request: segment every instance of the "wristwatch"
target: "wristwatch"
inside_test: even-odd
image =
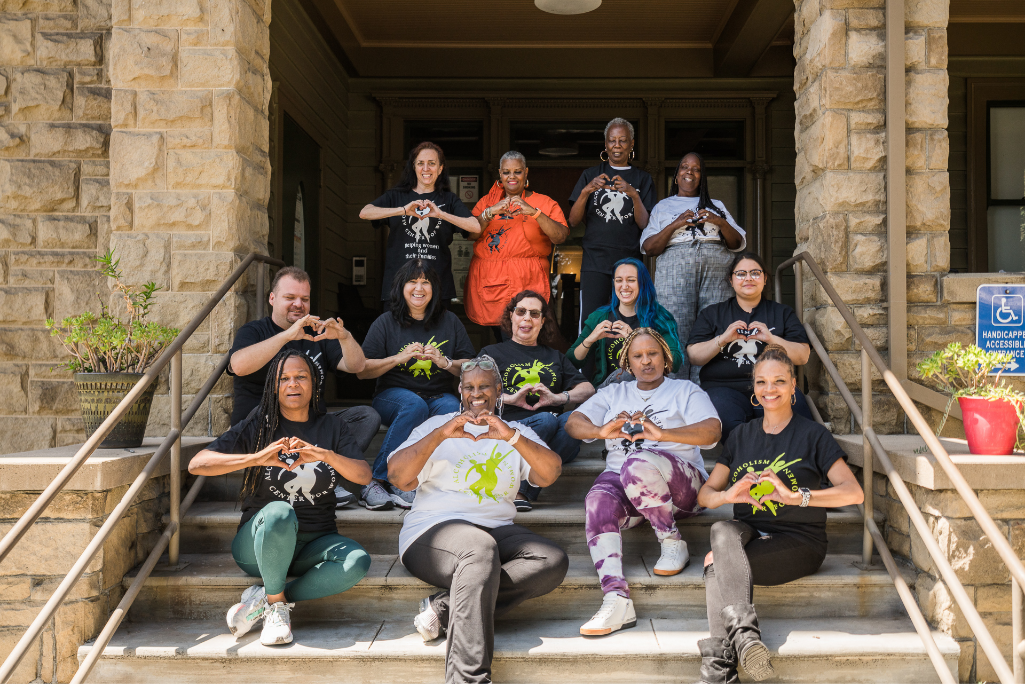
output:
[[[566,400],[567,405],[571,400],[570,392],[568,391],[563,391],[562,394],[566,396]]]
[[[811,499],[811,490],[803,487],[798,489],[798,491],[802,496],[802,501],[799,506],[803,508],[808,507]]]

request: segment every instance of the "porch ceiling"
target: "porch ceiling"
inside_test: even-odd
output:
[[[583,15],[563,16],[545,13],[535,7],[532,0],[505,0],[501,3],[488,3],[477,0],[373,0],[300,0],[356,77],[551,77],[555,78],[687,77],[772,75],[792,73],[793,0],[604,0],[597,10]]]

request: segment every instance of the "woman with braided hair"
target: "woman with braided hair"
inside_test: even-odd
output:
[[[565,428],[571,436],[588,442],[604,438],[608,453],[605,471],[599,475],[585,498],[585,528],[589,550],[598,573],[604,597],[600,610],[579,629],[582,635],[603,635],[636,625],[636,616],[623,570],[621,530],[636,527],[647,519],[660,542],[661,554],[653,573],[665,576],[679,574],[689,562],[689,550],[676,525],[676,520],[694,516],[702,510],[696,496],[707,475],[698,447],[709,448],[719,440],[721,424],[708,396],[694,382],[666,378],[674,363],[665,339],[652,328],[637,328],[625,339],[618,365],[637,380],[605,386],[573,412]]]
[[[333,415],[320,412],[316,399],[320,393],[319,375],[310,359],[299,350],[285,349],[270,362],[261,405],[193,458],[189,465],[190,474],[213,476],[244,470],[243,484],[239,497],[243,515],[232,545],[232,556],[244,572],[263,581],[244,591],[240,602],[228,609],[227,626],[236,638],[245,634],[262,618],[261,644],[268,645],[291,643],[290,611],[295,601],[310,600],[345,592],[366,575],[371,558],[359,544],[336,533],[334,489],[342,477],[360,485],[370,483],[371,471],[345,422]],[[286,583],[288,574],[296,578]]]

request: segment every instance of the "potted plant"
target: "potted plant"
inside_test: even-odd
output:
[[[917,370],[924,378],[934,380],[940,388],[951,394],[951,402],[956,398],[961,408],[969,451],[973,454],[1008,455],[1015,449],[1025,449],[1025,393],[1009,387],[1001,375],[1014,358],[1011,353],[988,352],[975,345],[964,346],[959,343],[951,343],[945,348],[935,352],[917,365]],[[951,407],[949,402],[943,419],[944,423]],[[992,370],[1001,369],[994,375],[990,375]]]
[[[173,341],[179,331],[147,320],[154,293],[160,289],[154,282],[147,282],[140,290],[122,282],[122,273],[111,249],[96,259],[101,265],[99,272],[113,280],[113,289],[124,303],[124,314],[114,313],[104,301],[104,296],[98,293],[101,302],[99,315],[89,312],[66,318],[58,324],[51,318],[45,322],[53,337],[57,337],[72,358],[51,369],[64,368],[73,372],[80,399],[81,409],[87,435],[91,435],[135,385],[164,348]],[[142,445],[156,383],[152,383],[101,444],[99,448],[130,448]]]

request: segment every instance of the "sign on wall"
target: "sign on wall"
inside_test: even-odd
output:
[[[977,345],[984,350],[1011,353],[1016,357],[1003,371],[1003,375],[1025,375],[1025,285],[992,284],[979,286],[977,290]]]

